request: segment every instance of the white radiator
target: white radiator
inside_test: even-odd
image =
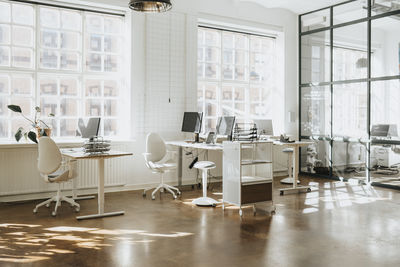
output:
[[[14,148],[0,149],[0,196],[48,192],[56,190],[57,185],[46,183],[40,175],[37,169],[37,147],[18,147]],[[132,157],[118,157],[120,158],[109,159],[105,160],[105,186],[117,186],[126,184],[128,176],[131,171],[130,169],[133,161]],[[78,171],[79,175],[76,179],[78,189],[97,188],[98,179],[97,160],[78,160]],[[112,149],[124,151],[133,151],[129,144],[113,144]],[[72,183],[65,184],[65,189],[71,189]]]

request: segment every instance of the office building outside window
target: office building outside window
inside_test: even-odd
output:
[[[53,137],[75,136],[78,122],[78,118],[102,117],[101,129],[98,134],[106,136],[114,136],[119,134],[120,116],[120,111],[117,103],[121,96],[124,89],[124,69],[122,60],[125,20],[123,16],[103,14],[99,13],[38,5],[4,1],[0,1],[0,138],[12,138],[17,129],[21,126],[26,129],[30,127],[24,119],[7,109],[7,105],[11,104],[20,105],[25,116],[31,117],[35,106],[41,106],[43,120],[52,127],[52,133]],[[54,118],[45,118],[50,113],[56,114]]]
[[[208,28],[199,26],[198,31],[198,110],[203,113],[203,131],[208,131],[216,128],[216,123],[218,116],[236,116],[236,122],[249,122],[253,119],[273,119],[274,96],[272,92],[277,90],[276,63],[276,39],[272,37],[248,34]]]

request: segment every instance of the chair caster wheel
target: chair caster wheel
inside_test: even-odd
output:
[[[311,192],[311,188],[307,188],[307,192]]]
[[[33,209],[33,213],[36,214],[37,213],[37,209],[35,209],[37,208]]]
[[[280,191],[280,194],[281,196],[284,195],[284,191]]]
[[[178,197],[175,195],[173,195],[173,199],[176,199]]]
[[[76,206],[75,208],[75,212],[79,212],[80,210],[80,206]]]
[[[155,196],[153,194],[151,198],[153,200],[155,200]]]
[[[45,205],[48,209],[50,207],[50,203],[49,203]]]
[[[56,216],[56,212],[53,211],[51,214],[54,218]]]
[[[271,215],[275,215],[276,213],[276,211],[274,210],[270,212]]]
[[[181,196],[182,193],[179,191],[177,191],[177,195],[180,196]]]

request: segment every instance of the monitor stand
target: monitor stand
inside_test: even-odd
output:
[[[199,143],[200,142],[199,133],[195,133],[195,143]]]

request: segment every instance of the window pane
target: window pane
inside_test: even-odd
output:
[[[106,99],[104,102],[104,115],[107,116],[117,116],[117,110],[118,106],[117,105],[117,101],[115,100]]]
[[[352,2],[333,7],[333,21],[334,25],[356,20],[359,19],[364,18],[367,16],[368,12],[368,7],[367,9],[368,4],[366,1],[362,0],[359,0]]]
[[[15,134],[20,127],[24,128],[25,132],[26,131],[32,130],[32,128],[29,124],[27,120],[19,118],[15,118],[11,120],[11,131],[13,138]],[[13,139],[14,141],[14,138]]]
[[[41,108],[41,113],[47,115],[51,113],[55,114],[59,114],[58,109],[58,98],[52,97],[42,97],[40,106]]]
[[[76,136],[77,122],[77,120],[75,119],[60,119],[60,135],[63,136]]]
[[[42,26],[53,28],[60,28],[60,13],[57,9],[49,8],[40,8],[40,22]]]
[[[9,80],[8,76],[0,76],[0,94],[8,94],[9,92]]]
[[[8,99],[6,97],[2,97],[0,94],[0,117],[3,116],[7,116],[9,114],[9,110],[7,106],[8,104]]]
[[[8,120],[6,119],[1,119],[0,117],[0,138],[4,138],[8,137]],[[0,7],[1,9],[1,5]]]
[[[13,66],[16,67],[32,68],[33,66],[33,53],[32,49],[18,48],[13,48]]]
[[[117,120],[107,119],[105,119],[104,122],[104,136],[113,136],[117,134],[118,130],[118,125]]]
[[[33,104],[32,103],[32,99],[27,97],[12,97],[10,103],[10,104],[15,105],[19,105],[24,115],[29,117],[32,113]],[[14,113],[16,112],[11,112],[12,117],[20,117],[20,114]],[[29,126],[29,122],[28,122],[24,119],[25,124],[27,124],[23,127]]]
[[[43,95],[57,95],[58,93],[57,84],[57,80],[55,79],[41,79],[40,82],[40,94]]]
[[[335,85],[333,91],[333,135],[341,137],[346,136],[359,138],[363,138],[367,136],[367,83],[353,83],[351,84]]]
[[[46,30],[41,32],[42,41],[41,43],[42,47],[51,48],[58,48],[59,44],[59,40],[58,33],[59,32]]]
[[[60,61],[60,68],[66,70],[78,70],[79,66],[79,54],[77,53],[66,53],[62,52],[61,54]]]
[[[114,97],[118,96],[118,85],[116,81],[112,81],[110,80],[108,81],[104,81],[104,95],[105,97],[109,96],[110,97]]]
[[[301,31],[304,32],[320,28],[322,28],[326,27],[330,25],[330,8],[319,11],[313,13],[301,16]]]
[[[32,28],[26,27],[13,26],[13,43],[14,45],[29,46],[33,46],[33,33],[34,35]]]
[[[301,84],[312,83],[323,82],[330,81],[330,31],[325,31],[309,35],[301,36]]]
[[[217,86],[208,84],[205,87],[205,98],[208,99],[212,100],[216,100],[217,96]]]
[[[224,66],[223,67],[223,79],[230,80],[232,80],[234,76],[233,75],[233,66],[231,65],[226,65]]]
[[[63,10],[62,12],[61,10],[61,20],[62,28],[65,29],[79,31],[81,30],[81,20],[82,22],[81,16],[78,12],[68,11]]]
[[[10,4],[4,2],[0,2],[0,22],[10,22]]]
[[[334,40],[347,40],[351,37],[353,41],[348,41],[345,47],[336,46],[334,47],[333,64],[333,75],[335,81],[354,79],[367,78],[367,29],[367,22],[349,26],[341,27],[333,30]]]
[[[104,58],[104,71],[109,71],[114,72],[118,71],[118,58],[117,56],[109,55],[105,55]]]
[[[9,66],[10,64],[10,51],[8,47],[4,47],[0,46],[0,66]]]
[[[217,105],[215,103],[207,102],[206,101],[206,105],[205,116],[208,117],[212,116],[216,117],[217,115]]]
[[[58,67],[59,56],[58,52],[50,50],[44,50],[43,52],[42,50],[40,57],[41,67],[44,68],[53,69],[57,69]]]
[[[121,24],[121,19],[117,18],[113,18],[107,17],[104,20],[104,31],[105,33],[120,34],[121,32],[122,22]]]
[[[11,93],[13,94],[17,94],[32,95],[33,91],[32,84],[32,79],[29,77],[25,77],[21,76],[19,77],[14,77],[12,78],[12,82]]]
[[[220,38],[218,33],[214,31],[205,30],[205,44],[208,46],[220,46]]]
[[[222,91],[222,99],[225,100],[232,100],[233,98],[233,88],[230,86],[223,86]]]
[[[101,116],[101,100],[91,99],[87,100],[86,101],[86,116]]]
[[[60,82],[60,95],[71,96],[77,96],[78,94],[78,81],[75,79],[61,79]]]
[[[101,71],[102,69],[102,56],[99,54],[89,54],[87,57],[86,61],[86,65],[89,70],[92,71]]]
[[[65,98],[61,100],[60,107],[60,111],[61,111],[60,115],[63,116],[77,116],[78,114],[78,104],[76,99],[73,99]]]
[[[100,35],[91,34],[89,37],[89,39],[87,41],[87,48],[89,51],[102,52],[103,50],[102,40],[102,36]]]
[[[101,16],[91,15],[87,15],[86,18],[86,27],[89,32],[93,32],[102,33],[103,31],[103,19]]]
[[[80,35],[78,33],[68,32],[62,32],[61,35],[61,47],[62,49],[75,50],[79,50],[80,39]]]
[[[88,96],[95,97],[93,96],[98,97],[102,96],[101,87],[101,82],[97,80],[86,80],[86,91],[85,95]]]
[[[0,25],[0,44],[9,44],[10,42],[10,27],[7,25]]]
[[[12,4],[12,18],[14,23],[28,25],[34,25],[34,11],[33,6],[21,4]]]

